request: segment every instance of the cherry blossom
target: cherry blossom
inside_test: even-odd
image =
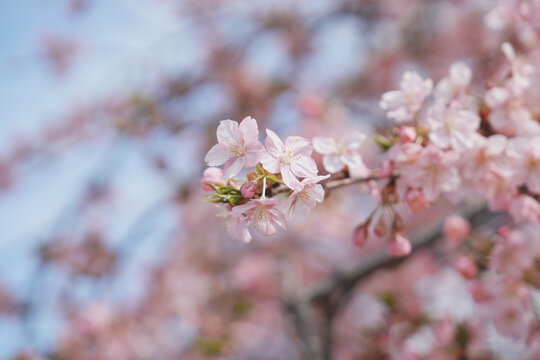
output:
[[[278,207],[281,203],[280,200],[273,198],[262,198],[260,199],[252,199],[246,204],[235,206],[232,210],[232,215],[236,216],[241,219],[241,222],[246,225],[253,226],[261,234],[267,236],[274,235],[277,231],[277,225],[285,229],[287,228],[286,217]]]
[[[310,157],[313,150],[311,143],[305,138],[297,136],[290,136],[283,143],[276,133],[268,129],[266,130],[267,136],[265,142],[267,152],[261,158],[261,162],[265,170],[274,173],[281,173],[284,183],[292,189],[296,188],[299,182],[296,176],[301,177],[312,177],[317,175],[318,170],[314,160]]]
[[[353,131],[351,135],[348,138],[337,141],[330,137],[317,137],[313,138],[313,146],[316,151],[324,156],[323,159],[323,163],[325,170],[331,173],[336,173],[342,170],[347,166],[352,173],[357,173],[359,176],[367,170],[358,151],[365,140],[366,135],[358,131]]]
[[[453,64],[450,68],[448,77],[440,80],[436,85],[435,94],[438,99],[441,99],[446,101],[457,98],[465,94],[472,79],[472,71],[464,62],[458,62]]]
[[[432,143],[444,149],[451,147],[453,149],[457,151],[462,151],[473,146],[472,138],[478,129],[480,124],[480,120],[479,116],[471,111],[452,107],[447,107],[443,105],[436,105],[431,107],[428,114],[427,123],[430,129],[429,137]]]
[[[248,226],[242,221],[243,219],[228,206],[226,206],[226,209],[217,215],[215,216],[222,220],[230,236],[234,239],[243,241],[247,243],[251,241],[252,237],[248,230]]]
[[[308,178],[304,178],[293,191],[289,197],[290,205],[288,213],[288,218],[290,221],[301,222],[306,218],[310,210],[314,208],[317,202],[322,204],[324,197],[324,189],[322,185],[317,183],[328,178],[330,175],[325,176],[319,176]]]
[[[446,152],[432,145],[428,145],[427,147],[423,148],[417,160],[402,168],[402,179],[408,186],[421,188],[427,200],[432,201],[438,197],[441,191],[448,192],[455,190],[460,185],[461,181],[458,170],[454,166],[457,160],[455,154],[450,152]]]
[[[256,120],[250,117],[245,117],[240,124],[231,120],[225,120],[221,121],[217,129],[217,135],[218,143],[211,148],[206,155],[205,160],[209,166],[218,166],[224,164],[224,177],[229,178],[234,176],[240,172],[244,167],[253,167],[260,161],[260,157],[264,152],[264,147],[258,140],[258,128]]]
[[[424,80],[415,72],[411,71],[408,71],[404,73],[400,83],[400,90],[391,91],[384,94],[383,95],[380,102],[380,106],[383,110],[387,110],[387,116],[399,123],[411,121],[416,113],[421,107],[426,98],[430,95],[433,87],[433,83],[430,79]]]
[[[540,192],[540,137],[535,137],[531,138],[519,138],[511,139],[508,143],[506,153],[512,164],[513,175],[512,179],[514,184],[517,186],[525,184],[528,188],[530,190],[537,193]]]

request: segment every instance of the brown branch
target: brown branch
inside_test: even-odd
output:
[[[410,256],[398,258],[394,258],[385,253],[380,253],[349,269],[336,271],[332,277],[309,289],[302,291],[293,298],[286,300],[285,305],[286,309],[293,314],[296,325],[306,347],[309,359],[324,360],[330,360],[332,347],[332,328],[334,316],[349,298],[349,294],[359,282],[379,270],[392,267],[406,261]],[[428,228],[420,233],[413,242],[411,254],[435,244],[442,235],[441,228],[443,223],[439,223]],[[461,215],[469,220],[473,228],[481,224],[489,213],[484,203],[475,203],[467,205],[460,211]],[[316,324],[316,315],[313,308],[316,304],[322,306],[324,321],[322,329],[311,328]],[[343,184],[338,183],[337,188],[357,182],[351,181]]]

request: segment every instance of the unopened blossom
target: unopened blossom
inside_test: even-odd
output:
[[[267,152],[262,156],[261,161],[264,169],[272,173],[281,173],[284,184],[294,190],[300,181],[295,177],[313,177],[317,175],[318,170],[315,162],[311,157],[313,148],[309,140],[298,136],[291,136],[286,139],[284,143],[272,130],[266,129],[267,135],[265,142]]]
[[[225,210],[215,216],[222,220],[230,236],[234,239],[243,241],[247,243],[251,241],[252,237],[248,230],[248,226],[243,221],[243,217],[231,211],[231,206],[227,205]]]
[[[455,154],[450,152],[446,152],[435,146],[429,145],[423,148],[417,160],[401,169],[401,178],[408,186],[421,188],[428,201],[434,201],[439,195],[441,191],[448,192],[456,190],[461,182],[457,168],[454,166],[456,162]]]
[[[401,257],[410,254],[412,248],[409,239],[404,236],[400,233],[396,233],[389,241],[387,244],[387,249],[390,256],[395,257]]]
[[[474,143],[471,139],[478,129],[480,125],[480,117],[475,113],[471,111],[452,107],[448,107],[442,104],[436,104],[429,109],[427,120],[427,124],[429,128],[429,138],[432,143],[443,149],[451,148],[457,151],[462,151],[471,148]]]
[[[248,199],[252,198],[256,194],[257,188],[257,184],[253,182],[247,182],[243,184],[242,185],[240,188],[241,193],[244,198]]]
[[[447,101],[458,97],[466,93],[467,90],[472,78],[472,71],[464,62],[457,62],[450,67],[449,76],[440,80],[437,84],[435,91],[435,95],[438,99]]]
[[[422,106],[425,100],[430,94],[433,87],[433,83],[430,79],[424,80],[415,72],[410,71],[406,71],[403,75],[400,84],[400,90],[391,91],[384,93],[379,104],[382,109],[387,111],[387,116],[399,123],[410,121],[413,119],[416,113]]]
[[[234,176],[240,172],[243,168],[253,167],[259,163],[261,155],[264,153],[264,146],[258,140],[259,133],[256,120],[250,117],[245,117],[240,124],[231,120],[225,120],[221,121],[217,129],[217,134],[218,144],[214,145],[206,155],[205,160],[209,166],[218,166],[224,164],[224,177],[229,178]]]
[[[324,188],[319,182],[329,177],[330,175],[318,176],[302,179],[294,189],[289,199],[290,203],[288,214],[288,218],[293,221],[298,222],[304,221],[310,211],[314,208],[317,202],[321,204],[324,199]]]
[[[387,161],[382,161],[379,167],[379,177],[382,179],[390,177],[393,174],[394,166],[392,162],[387,160]]]
[[[364,246],[368,239],[368,232],[369,222],[365,222],[355,228],[352,239],[355,246],[360,247]]]
[[[514,172],[513,177],[513,183],[518,186],[523,184],[527,185],[528,189],[533,192],[538,193],[540,192],[540,136],[535,137],[525,138],[514,138],[509,141],[506,153],[510,160]]]
[[[331,137],[317,137],[313,138],[313,146],[316,151],[324,156],[323,159],[323,163],[325,170],[331,173],[336,173],[342,170],[347,166],[351,170],[365,171],[365,166],[359,153],[358,154],[359,149],[365,140],[366,135],[358,131],[353,131],[349,137],[337,141]]]
[[[211,184],[216,185],[226,185],[226,181],[223,178],[223,173],[221,169],[215,167],[211,167],[206,169],[203,173],[203,177],[201,178],[201,182],[202,186],[205,191],[213,191],[214,189],[210,186]]]
[[[417,133],[415,128],[411,126],[400,126],[398,134],[399,138],[402,143],[410,143],[415,141],[417,137]]]
[[[407,204],[413,212],[419,212],[424,210],[428,208],[430,204],[426,198],[421,190],[417,189],[409,189],[405,195],[405,200]]]
[[[287,226],[285,216],[281,210],[279,210],[280,200],[273,198],[262,198],[260,199],[253,199],[245,204],[233,207],[232,214],[242,219],[242,223],[250,226],[254,226],[257,231],[263,235],[268,236],[276,234],[278,225],[286,230]]]
[[[457,271],[464,277],[468,279],[470,279],[475,278],[478,273],[478,269],[476,264],[470,257],[464,256],[460,256],[455,262],[454,266]]]
[[[468,220],[458,215],[453,214],[453,215],[448,216],[445,220],[443,228],[443,233],[446,240],[453,245],[457,245],[464,241],[469,235],[471,230],[471,226]]]
[[[529,221],[535,223],[540,223],[540,203],[535,199],[530,196],[522,194],[518,196],[513,199],[508,210],[510,214],[515,221],[519,223]]]

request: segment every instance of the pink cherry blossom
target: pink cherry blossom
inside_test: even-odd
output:
[[[366,222],[356,227],[353,234],[353,242],[355,246],[360,247],[364,246],[368,239],[368,233],[369,223]]]
[[[390,256],[395,257],[401,257],[410,254],[412,248],[409,239],[404,236],[400,233],[396,233],[390,240],[387,245],[387,249]]]
[[[275,234],[277,231],[277,225],[285,229],[287,228],[285,216],[278,208],[280,201],[274,198],[262,198],[260,199],[253,199],[245,204],[233,207],[232,214],[242,219],[242,223],[250,226],[254,226],[257,231],[263,235],[268,236]]]
[[[417,160],[401,169],[402,176],[399,178],[409,186],[421,189],[428,201],[434,201],[439,195],[441,191],[448,192],[455,190],[460,185],[461,181],[458,171],[455,166],[456,160],[455,154],[450,152],[445,152],[438,148],[432,145],[428,145],[427,147],[423,148]]]
[[[500,168],[504,168],[506,164],[506,157],[505,152],[507,141],[507,137],[500,135],[494,135],[487,138],[479,135],[473,137],[474,146],[465,152],[463,157],[466,161],[463,165],[463,174],[465,178],[476,180],[492,169]]]
[[[513,183],[518,186],[523,184],[527,185],[528,189],[536,193],[540,192],[540,137],[533,137],[531,138],[514,138],[509,141],[506,153],[510,159],[514,173],[513,178]]]
[[[433,83],[430,79],[424,80],[415,72],[411,71],[408,71],[404,73],[400,83],[400,90],[391,91],[384,93],[379,104],[382,109],[387,111],[387,116],[399,123],[411,121],[416,113],[421,107],[423,105],[424,101],[430,94],[433,87]]]
[[[344,169],[345,165],[351,169],[361,168],[360,171],[365,170],[365,166],[358,151],[365,140],[366,135],[358,131],[353,131],[351,135],[348,138],[337,141],[331,137],[317,137],[313,138],[313,146],[316,151],[324,156],[323,159],[323,163],[325,170],[331,173],[336,173]]]
[[[516,279],[520,278],[524,270],[528,269],[533,264],[533,256],[530,252],[523,234],[516,231],[511,231],[497,243],[491,252],[490,263],[491,268],[497,273],[509,278]]]
[[[221,121],[217,129],[217,134],[218,144],[214,145],[206,155],[205,160],[209,166],[218,166],[224,164],[224,177],[229,178],[234,176],[240,172],[244,167],[249,168],[258,164],[261,156],[264,152],[264,147],[258,140],[258,128],[256,120],[250,117],[245,117],[240,124],[231,120],[225,120]]]
[[[500,47],[510,63],[512,77],[508,81],[507,87],[511,90],[513,94],[521,94],[523,90],[529,88],[530,84],[530,78],[535,70],[533,66],[522,58],[517,56],[513,47],[511,44],[506,42]]]
[[[239,215],[232,211],[231,207],[227,205],[226,209],[217,215],[215,216],[222,220],[230,236],[234,239],[240,240],[246,242],[250,242],[252,238],[247,225],[242,222],[243,218],[239,216]]]
[[[297,186],[292,193],[289,199],[290,203],[288,214],[289,221],[302,222],[308,215],[310,210],[315,207],[316,203],[321,203],[324,199],[324,189],[322,185],[317,183],[328,178],[330,175],[319,176],[308,178],[304,178]]]
[[[405,200],[410,208],[414,212],[419,212],[424,210],[429,207],[429,201],[425,197],[422,191],[418,189],[411,189],[407,191],[405,196]]]
[[[511,177],[512,173],[508,170],[504,169],[494,168],[485,173],[475,181],[476,189],[481,196],[488,201],[489,208],[493,211],[504,210],[508,207],[516,192],[516,187],[511,182]]]
[[[471,225],[467,220],[460,216],[455,214],[447,217],[444,223],[443,229],[443,233],[446,240],[452,244],[457,245],[464,241],[469,235],[471,230]]]
[[[301,177],[312,177],[317,175],[318,170],[314,160],[310,157],[312,153],[313,148],[309,141],[305,138],[297,136],[291,136],[286,139],[284,144],[281,140],[272,130],[266,129],[267,135],[265,142],[267,152],[262,156],[261,161],[264,169],[272,173],[281,173],[284,183],[292,189],[296,188],[299,182],[296,176]]]
[[[435,91],[435,95],[438,99],[447,101],[456,98],[465,94],[467,89],[470,84],[472,77],[472,71],[464,62],[457,62],[450,67],[449,76],[440,80],[437,84]]]
[[[457,108],[451,106],[447,107],[441,104],[433,105],[429,110],[427,120],[427,124],[429,128],[429,138],[432,143],[443,149],[451,148],[457,151],[462,151],[472,147],[473,143],[471,139],[478,129],[480,124],[480,117],[475,113],[471,111]]]
[[[508,210],[509,210],[509,213],[515,221],[519,223],[529,221],[537,224],[540,223],[540,203],[535,199],[530,196],[526,195],[519,195],[513,199]]]
[[[223,173],[221,169],[215,167],[211,167],[206,169],[203,173],[203,177],[201,179],[201,183],[205,191],[211,191],[215,190],[209,184],[220,185],[226,185],[226,181],[223,178]]]

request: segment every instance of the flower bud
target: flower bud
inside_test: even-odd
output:
[[[417,137],[417,133],[415,128],[410,126],[402,126],[399,130],[399,138],[401,142],[406,143],[410,143],[415,141]]]
[[[470,224],[467,220],[462,217],[458,215],[452,215],[447,217],[444,223],[443,230],[444,236],[449,243],[453,245],[457,245],[464,241],[469,235],[471,230]]]
[[[368,228],[369,222],[366,222],[356,227],[353,234],[353,242],[357,247],[361,247],[364,246],[368,239]]]
[[[422,191],[418,189],[412,189],[407,192],[405,196],[405,200],[410,208],[413,212],[419,212],[424,210],[428,208],[429,207],[429,203],[427,199],[425,197]]]
[[[387,178],[391,176],[393,172],[394,169],[393,164],[391,161],[385,161],[381,163],[379,169],[379,174],[380,178]]]
[[[201,183],[205,191],[211,191],[215,190],[209,184],[222,185],[226,185],[226,181],[223,178],[223,174],[222,169],[215,167],[209,167],[203,172],[203,176],[201,179]]]
[[[243,184],[240,189],[242,196],[247,199],[253,198],[257,190],[257,186],[255,183],[249,182],[247,182]]]
[[[476,264],[470,257],[464,256],[460,256],[456,261],[454,265],[455,268],[461,275],[467,279],[470,279],[475,278],[478,273],[478,269]]]
[[[401,257],[410,254],[412,249],[410,241],[404,236],[400,233],[395,233],[394,237],[391,239],[387,245],[387,249],[390,256],[395,257]]]

